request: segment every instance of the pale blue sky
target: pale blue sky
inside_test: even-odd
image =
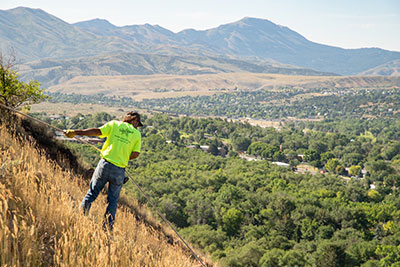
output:
[[[0,0],[0,9],[4,10],[20,6],[39,8],[70,23],[97,18],[105,19],[118,26],[149,23],[159,25],[175,32],[185,29],[192,28],[198,30],[210,29],[220,25],[236,21],[247,16],[268,19],[277,24],[289,27],[314,42],[346,48],[375,47],[391,50],[400,51],[400,0],[239,0],[140,0],[68,0],[63,1],[51,0]]]

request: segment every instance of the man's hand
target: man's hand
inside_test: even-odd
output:
[[[64,135],[70,138],[72,138],[76,136],[76,134],[75,130],[65,130],[64,133]]]

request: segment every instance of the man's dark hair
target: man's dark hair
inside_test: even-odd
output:
[[[139,121],[139,126],[143,126],[143,125],[140,120],[140,114],[134,111],[131,111],[127,113],[123,119],[123,123],[124,122],[130,123],[137,118]]]

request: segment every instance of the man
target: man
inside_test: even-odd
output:
[[[91,136],[107,137],[100,154],[101,158],[93,174],[88,192],[82,200],[81,205],[85,214],[89,212],[92,203],[97,197],[108,181],[109,184],[107,200],[108,204],[105,214],[105,220],[104,227],[112,231],[114,223],[118,200],[125,176],[125,169],[128,164],[128,160],[139,157],[141,146],[141,134],[136,128],[143,126],[140,120],[140,115],[136,112],[128,112],[125,116],[122,122],[114,120],[107,123],[99,128],[92,128],[81,130],[68,130],[64,132],[67,137],[72,138],[76,135]]]

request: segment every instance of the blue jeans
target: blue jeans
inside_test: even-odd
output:
[[[117,207],[117,203],[123,183],[125,174],[125,169],[114,165],[110,163],[103,159],[101,159],[98,164],[90,182],[90,187],[87,193],[80,204],[83,209],[86,215],[89,211],[92,203],[98,196],[101,191],[104,187],[107,182],[109,183],[107,200],[108,204],[105,214],[105,223],[104,227],[107,227],[107,223],[110,230],[112,230],[114,223]]]

